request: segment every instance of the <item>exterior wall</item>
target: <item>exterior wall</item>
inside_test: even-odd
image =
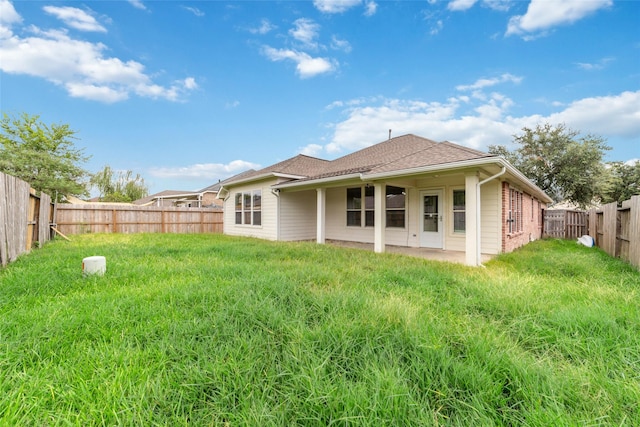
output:
[[[240,186],[230,188],[228,196],[224,202],[224,234],[240,236],[255,237],[270,240],[277,240],[278,236],[277,218],[278,208],[278,198],[271,191],[271,186],[277,183],[275,179],[255,182]],[[235,224],[235,194],[239,192],[257,190],[260,189],[262,193],[261,220],[262,225],[258,226],[248,225],[239,225]]]
[[[317,194],[316,190],[307,190],[309,191],[289,192],[281,192],[279,196],[280,202],[279,235],[278,240],[290,241],[299,240],[312,240],[316,238],[316,223],[317,213],[316,209],[317,203]]]
[[[508,182],[503,182],[501,190],[502,202],[502,212],[501,216],[502,222],[502,252],[510,252],[534,240],[542,238],[542,210],[546,208],[546,204],[534,198],[526,192],[522,192],[522,231],[509,232],[509,213],[510,189],[520,190],[516,187],[511,187]]]
[[[502,230],[500,221],[502,213],[501,196],[501,188],[500,181],[496,179],[481,186],[481,253],[494,255],[501,252],[501,236]]]
[[[466,237],[464,233],[454,233],[453,228],[453,190],[464,189],[464,175],[458,174],[443,177],[414,180],[410,187],[405,183],[391,181],[387,184],[406,188],[407,198],[405,228],[386,228],[385,233],[385,244],[390,245],[413,247],[420,247],[421,215],[421,204],[420,191],[441,190],[443,195],[443,250],[465,251]],[[346,192],[347,186],[327,189],[326,226],[326,239],[352,241],[370,243],[374,243],[374,227],[347,227],[346,222]],[[499,181],[495,180],[485,184],[481,188],[482,219],[481,226],[482,253],[493,254],[499,253],[501,249],[501,236],[500,217],[501,213]]]
[[[347,187],[338,187],[336,188],[328,188],[326,191],[326,224],[325,235],[326,239],[335,240],[353,241],[367,243],[374,243],[374,227],[348,227],[346,224],[346,214],[347,210],[346,203],[346,191]],[[348,186],[353,187],[358,185]]]

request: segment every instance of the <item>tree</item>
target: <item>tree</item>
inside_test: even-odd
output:
[[[132,171],[115,171],[107,164],[102,170],[92,175],[90,182],[92,186],[99,190],[101,201],[116,202],[130,202],[148,196],[148,189],[144,182],[144,180],[138,173],[134,178]]]
[[[503,146],[489,146],[489,153],[503,156],[519,170],[557,202],[567,200],[584,207],[606,191],[606,172],[603,162],[604,152],[611,149],[602,138],[591,135],[579,138],[579,132],[567,128],[562,124],[556,125],[544,124],[532,129],[525,127],[522,135],[514,135],[514,141],[519,147],[512,152]]]
[[[4,113],[0,125],[2,133],[0,135],[0,171],[24,180],[37,190],[47,193],[54,199],[60,201],[64,195],[82,196],[87,194],[86,179],[90,174],[79,165],[89,160],[89,156],[85,156],[82,149],[77,149],[72,140],[76,133],[66,124],[53,124],[49,126],[41,122],[38,115],[31,115],[24,113],[17,118]]]
[[[601,197],[603,203],[617,202],[619,204],[631,198],[631,196],[640,194],[640,160],[632,163],[613,162],[607,163],[607,169],[608,177],[607,186]]]

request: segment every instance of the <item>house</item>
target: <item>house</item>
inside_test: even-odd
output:
[[[247,236],[280,241],[313,240],[323,244],[327,239],[374,244],[375,252],[384,252],[387,244],[415,248],[422,247],[464,252],[466,265],[481,265],[481,254],[495,254],[511,251],[542,235],[542,212],[552,200],[503,158],[448,142],[437,142],[411,134],[396,137],[331,161],[299,155],[257,171],[250,172],[224,182],[218,196],[224,200],[224,234]]]
[[[199,207],[222,208],[223,201],[217,197],[221,186],[227,181],[237,179],[245,175],[255,172],[251,169],[231,177],[226,180],[217,182],[198,191],[165,190],[135,201],[132,203],[141,206],[158,206],[181,207]]]

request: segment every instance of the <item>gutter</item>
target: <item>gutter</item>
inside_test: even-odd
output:
[[[480,187],[486,183],[495,179],[505,174],[507,169],[507,168],[504,164],[501,171],[496,174],[481,181],[476,184],[476,211],[477,209],[476,218],[476,265],[482,266],[481,257],[481,192],[480,194],[481,188]]]

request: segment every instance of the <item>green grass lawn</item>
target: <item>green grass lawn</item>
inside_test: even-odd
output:
[[[307,243],[277,243],[215,235],[84,235],[46,245],[0,271],[0,425],[131,425],[284,426],[537,425],[640,425],[640,273],[599,250],[557,240],[535,242],[514,253],[497,257],[483,269]],[[81,258],[94,255],[107,256],[106,276],[82,278]]]

